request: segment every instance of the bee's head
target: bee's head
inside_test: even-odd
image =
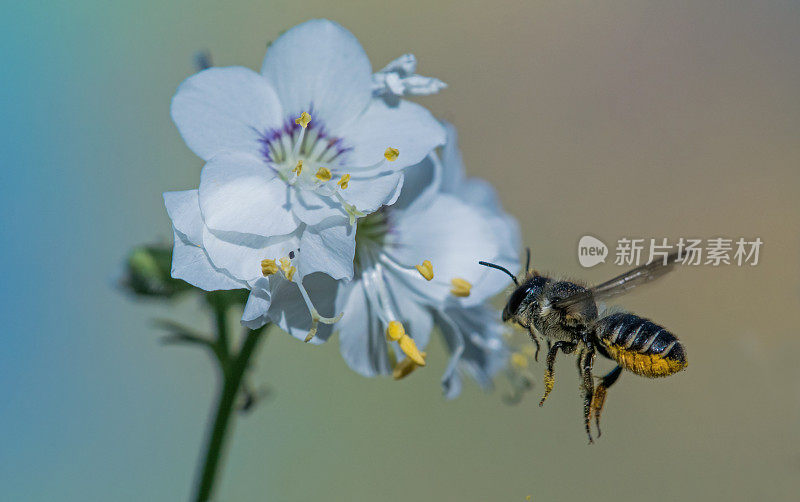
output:
[[[535,271],[532,273],[528,272],[530,265],[530,250],[528,247],[527,252],[525,281],[521,285],[516,276],[502,266],[488,262],[480,261],[479,264],[502,271],[508,275],[517,287],[511,295],[502,312],[502,318],[503,322],[514,319],[520,310],[527,298],[538,296],[542,289],[544,284],[548,279],[541,276]]]

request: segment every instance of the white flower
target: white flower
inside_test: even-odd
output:
[[[303,277],[314,283],[317,271],[336,279],[352,277],[355,247],[354,220],[396,200],[403,184],[403,169],[418,163],[434,148],[444,142],[445,134],[440,124],[421,106],[403,101],[392,107],[372,94],[372,71],[368,58],[351,32],[328,20],[312,20],[291,29],[269,46],[260,74],[242,67],[210,68],[190,77],[180,86],[172,102],[171,115],[188,146],[205,161],[198,190],[165,193],[165,202],[176,233],[173,275],[205,290],[247,288],[256,290],[243,320],[249,325],[263,324],[272,293],[283,283],[294,281],[289,286],[305,297]],[[309,301],[305,307],[310,318],[318,313]]]
[[[443,379],[447,397],[453,397],[460,389],[459,369],[468,371],[484,385],[508,357],[500,336],[500,313],[484,306],[487,300],[507,287],[507,282],[478,264],[478,260],[489,260],[515,270],[519,268],[516,256],[519,245],[519,231],[514,220],[502,212],[490,187],[483,182],[464,178],[454,136],[444,152],[444,165],[433,154],[419,167],[409,171],[404,189],[396,203],[359,221],[353,281],[319,285],[320,297],[332,294],[335,298],[331,311],[341,312],[343,316],[334,327],[326,326],[320,336],[327,338],[333,330],[339,332],[341,353],[350,367],[363,375],[393,374],[398,379],[424,363],[424,354],[434,323],[440,324],[453,356]],[[281,327],[300,338],[308,328],[309,317],[290,316],[291,303],[275,298],[270,306],[270,318],[283,311]]]
[[[450,362],[441,379],[445,397],[449,399],[456,397],[462,389],[461,372],[471,377],[484,389],[491,389],[493,377],[507,365],[511,352],[506,343],[504,336],[505,328],[500,320],[500,310],[486,305],[465,308],[457,305],[447,305],[444,309],[435,312],[436,323],[442,332],[447,348],[451,355]]]
[[[447,84],[436,78],[422,76],[415,73],[417,62],[414,54],[404,54],[373,75],[373,81],[372,88],[375,95],[387,98],[396,98],[411,95],[429,95],[434,94],[447,87]]]

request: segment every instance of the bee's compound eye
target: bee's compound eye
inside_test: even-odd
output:
[[[523,286],[518,288],[514,291],[509,299],[506,309],[509,316],[516,315],[517,311],[524,300],[527,296],[531,288],[528,286],[523,285]]]

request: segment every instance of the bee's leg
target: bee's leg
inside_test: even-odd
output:
[[[536,350],[534,355],[534,359],[537,363],[538,361],[538,357],[541,347],[540,341],[533,328],[531,328],[529,332],[530,336],[536,347]]]
[[[575,343],[564,341],[557,341],[549,348],[546,360],[546,370],[544,378],[545,389],[545,393],[540,401],[539,405],[541,408],[554,386],[554,364],[556,356],[559,350],[563,350],[564,353],[570,353],[575,349],[576,345]]]
[[[589,440],[589,444],[593,443],[590,424],[593,397],[594,393],[594,386],[591,371],[593,366],[595,354],[594,345],[588,344],[586,349],[581,352],[578,359],[579,371],[582,380],[581,385],[584,397],[584,424]]]
[[[591,405],[592,412],[594,415],[598,434],[598,438],[601,434],[600,423],[600,418],[605,399],[606,397],[607,389],[617,381],[622,371],[622,366],[617,366],[600,379],[600,383],[595,390]]]

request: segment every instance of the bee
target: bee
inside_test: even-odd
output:
[[[546,370],[544,377],[544,394],[538,406],[543,405],[554,386],[554,363],[559,350],[566,354],[577,353],[577,362],[583,398],[584,427],[592,444],[591,417],[595,419],[598,438],[600,434],[600,417],[608,390],[618,379],[623,370],[649,378],[666,377],[687,368],[686,353],[682,343],[667,329],[635,314],[624,312],[598,312],[597,302],[625,293],[638,286],[654,281],[673,269],[679,261],[678,253],[674,253],[661,260],[637,267],[610,280],[588,288],[570,281],[554,279],[530,270],[530,252],[528,248],[524,280],[519,282],[516,276],[502,266],[482,261],[482,265],[500,270],[509,275],[517,287],[510,297],[502,313],[503,322],[512,321],[527,329],[536,347],[535,358],[538,362],[541,337],[547,342]],[[599,379],[599,383],[595,388],[592,371],[596,353],[613,361],[617,366]]]

